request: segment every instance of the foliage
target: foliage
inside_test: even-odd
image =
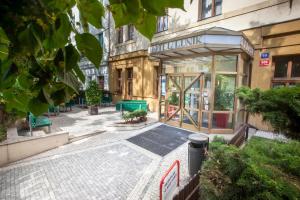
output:
[[[102,27],[102,19],[105,13],[104,5],[99,0],[11,0],[2,0],[0,7],[0,98],[1,102],[5,102],[7,111],[15,110],[20,115],[30,111],[36,115],[38,115],[46,111],[49,104],[53,105],[58,105],[68,101],[73,94],[78,91],[80,84],[79,80],[84,83],[84,76],[78,65],[80,56],[85,56],[98,68],[102,58],[102,49],[96,38],[87,30],[91,26],[98,28]],[[127,24],[133,24],[137,30],[150,39],[154,34],[156,27],[156,16],[165,15],[165,8],[183,8],[183,0],[156,0],[152,1],[144,0],[110,0],[110,4],[108,8],[112,13],[117,27]],[[75,27],[75,22],[73,14],[73,10],[79,10],[80,21]]]
[[[215,110],[231,110],[233,109],[234,101],[234,93],[230,88],[230,82],[228,81],[226,76],[222,75],[221,75],[216,76],[218,84],[216,85],[215,92],[215,104],[214,106]]]
[[[179,103],[179,98],[178,98],[176,93],[171,93],[173,94],[169,97],[168,98],[168,103],[171,105],[175,105],[176,107]]]
[[[91,81],[88,83],[88,87],[86,89],[85,94],[88,106],[89,105],[95,106],[99,104],[102,98],[102,91],[100,90],[98,85],[96,81]]]
[[[5,140],[7,138],[7,134],[6,129],[4,125],[0,124],[0,142]]]
[[[142,110],[136,110],[132,112],[128,112],[126,113],[122,116],[125,121],[128,122],[126,121],[131,121],[131,123],[134,119],[135,118],[139,120],[140,121],[144,121],[146,120],[147,112],[148,111]]]
[[[237,91],[237,95],[240,99],[245,105],[248,112],[252,114],[261,114],[264,121],[268,121],[272,125],[276,132],[279,132],[284,134],[288,137],[295,139],[300,140],[300,87],[298,86],[296,87],[288,87],[274,88],[264,91],[259,90],[261,89],[254,89],[252,90],[246,87],[239,88]]]
[[[210,147],[209,158],[204,164],[201,176],[201,199],[224,199],[228,200],[243,199],[263,199],[300,199],[300,143],[295,141],[291,141],[287,143],[265,139],[253,137],[247,145],[242,150],[235,147],[215,142],[211,143]]]
[[[224,137],[223,136],[219,136],[218,135],[214,136],[212,143],[213,142],[215,143],[226,144],[226,141]]]

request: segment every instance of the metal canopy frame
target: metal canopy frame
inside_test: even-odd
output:
[[[245,52],[251,59],[254,55],[254,47],[247,38],[242,32],[235,31],[218,27],[214,27],[209,29],[198,31],[193,32],[188,34],[177,36],[173,38],[162,40],[151,43],[149,50],[150,56],[156,58],[162,59],[166,59],[181,56],[187,56],[208,54],[223,53],[240,53]]]

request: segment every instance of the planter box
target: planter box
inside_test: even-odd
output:
[[[91,115],[98,115],[98,106],[89,106],[88,113]]]

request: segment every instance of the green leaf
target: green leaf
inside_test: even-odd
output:
[[[141,0],[141,2],[144,8],[151,14],[158,16],[162,16],[166,15],[166,9],[169,8],[177,8],[185,10],[184,9],[184,0],[150,0],[152,1],[146,0]]]
[[[7,48],[9,48],[9,44],[10,42],[7,37],[3,29],[0,26],[0,60],[3,60],[7,58],[8,56],[9,49]]]
[[[27,53],[36,54],[37,51],[39,46],[39,42],[37,41],[36,37],[33,32],[32,24],[30,24],[18,35],[18,39],[21,44],[21,46],[24,52]]]
[[[56,10],[62,11],[70,9],[75,6],[75,0],[43,0],[43,4],[48,8],[55,11]]]
[[[77,63],[76,66],[73,67],[73,71],[75,72],[77,76],[81,81],[83,83],[85,83],[85,76],[82,71],[78,65]]]
[[[137,30],[142,34],[149,39],[151,39],[155,33],[156,31],[156,20],[157,20],[155,16],[145,11],[143,14],[143,17],[138,21],[139,22],[134,24]]]
[[[65,67],[67,71],[68,71],[74,68],[77,64],[80,58],[80,56],[76,48],[71,44],[69,44],[69,45],[65,47]]]
[[[73,74],[73,71],[69,71],[67,72],[58,74],[58,81],[60,81],[69,87],[73,89],[74,92],[78,93],[79,88],[81,85],[81,84],[77,78],[75,74]]]
[[[43,44],[44,44],[45,48],[50,49],[64,47],[65,45],[68,41],[72,28],[68,17],[67,14],[60,14],[58,18],[56,19],[55,23],[52,27],[53,34],[51,35],[45,40]]]
[[[105,11],[103,5],[97,0],[77,0],[77,4],[81,17],[83,20],[88,22],[97,28],[102,28],[102,24],[101,21]]]
[[[114,4],[110,6],[110,10],[113,16],[115,24],[116,27],[120,27],[124,25],[134,23],[138,18],[138,16],[133,15],[129,12],[128,11],[126,5],[124,3],[120,3],[118,4]]]
[[[57,52],[55,57],[53,61],[54,61],[55,66],[57,66],[58,71],[64,71],[64,66],[65,66],[64,62],[65,64],[64,58],[64,54],[62,49],[60,48]]]
[[[101,62],[103,51],[102,53],[102,48],[99,42],[92,34],[88,33],[84,33],[82,34],[76,34],[75,38],[78,50],[84,55],[98,68]]]
[[[170,8],[179,8],[184,10],[184,0],[165,0],[165,7]]]
[[[48,108],[49,104],[41,101],[39,98],[34,98],[30,100],[28,106],[29,111],[33,113],[36,116],[38,116],[42,114],[48,110]]]
[[[166,8],[163,0],[150,0],[152,1],[146,0],[141,0],[141,2],[144,8],[149,12],[156,15],[161,16],[165,15],[165,12]]]

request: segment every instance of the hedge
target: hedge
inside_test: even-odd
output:
[[[132,122],[135,118],[140,120],[141,121],[145,121],[146,119],[147,111],[143,110],[136,110],[132,112],[128,112],[123,115],[123,119],[127,122],[127,121],[131,121]]]
[[[300,199],[300,142],[295,141],[283,142],[253,137],[243,149],[239,149],[233,146],[229,146],[220,142],[215,142],[211,143],[210,148],[209,158],[204,164],[201,175],[201,190],[200,188],[201,199],[222,199],[226,200],[251,199],[260,199],[265,200],[272,199],[276,200],[285,199]]]

